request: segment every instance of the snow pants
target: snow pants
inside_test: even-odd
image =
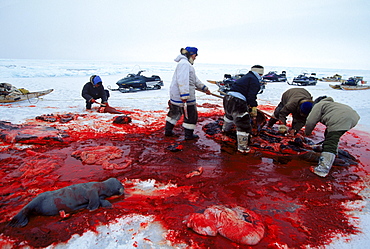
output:
[[[323,152],[328,152],[332,153],[336,155],[338,150],[338,146],[340,138],[346,131],[347,130],[341,131],[337,131],[327,132],[327,129],[324,134],[325,135],[325,139],[322,146],[323,150]]]
[[[166,118],[166,121],[174,125],[176,125],[177,121],[180,119],[183,114],[184,118],[183,127],[190,130],[194,130],[196,128],[196,124],[198,120],[198,114],[196,105],[187,105],[187,111],[188,117],[186,118],[184,114],[185,112],[183,107],[172,104],[169,100],[168,104],[169,106],[169,111]]]
[[[88,100],[86,100],[86,109],[91,109],[92,105],[92,104],[93,103]],[[110,94],[108,90],[104,90],[106,94],[107,98],[107,101],[110,96]],[[98,98],[99,99],[102,97]]]
[[[246,101],[245,101],[241,99],[230,95],[226,95],[223,100],[223,105],[225,113],[224,121],[227,122],[232,122],[235,124],[236,128],[237,131],[242,132],[251,133],[252,129],[251,123],[251,119],[249,113],[249,108]]]

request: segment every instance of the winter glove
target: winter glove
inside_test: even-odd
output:
[[[92,98],[90,101],[90,102],[95,103],[96,103],[96,100]]]
[[[252,117],[256,117],[257,115],[257,107],[252,107],[250,112],[250,116]]]
[[[294,136],[296,132],[296,130],[292,129],[290,131],[289,129],[288,135],[290,136]]]
[[[102,106],[98,108],[98,112],[100,113],[104,113],[106,108],[105,106]]]
[[[288,129],[287,129],[286,125],[279,125],[278,130],[278,132],[282,134],[286,133]]]

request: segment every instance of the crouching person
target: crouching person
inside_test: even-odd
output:
[[[278,120],[282,123],[279,127],[279,133],[285,133],[288,128],[286,127],[288,115],[292,114],[292,128],[289,132],[290,135],[294,135],[299,132],[304,125],[305,125],[306,119],[313,106],[312,96],[306,89],[302,88],[291,88],[283,93],[280,102],[274,111],[273,116],[269,121],[267,125],[270,129]]]
[[[82,97],[86,100],[86,110],[90,110],[92,106],[92,104],[97,102],[96,99],[101,99],[101,103],[107,106],[108,104],[108,99],[110,95],[108,90],[105,90],[101,79],[98,75],[93,75],[90,77],[90,81],[85,84],[83,88],[81,93]]]
[[[311,169],[314,173],[321,177],[327,177],[335,159],[337,153],[340,137],[346,132],[357,125],[360,118],[356,111],[347,105],[336,102],[330,97],[323,96],[317,99],[310,113],[307,118],[305,126],[305,134],[310,135],[318,122],[320,122],[326,126],[325,135],[325,139],[322,146],[322,152],[317,166]]]

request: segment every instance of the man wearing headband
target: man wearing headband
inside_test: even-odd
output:
[[[237,151],[243,153],[247,153],[250,151],[249,142],[249,136],[252,130],[251,123],[251,117],[257,117],[257,95],[260,90],[260,82],[264,73],[264,68],[259,65],[254,65],[248,73],[236,81],[232,86],[230,90],[224,98],[223,103],[225,113],[224,118],[224,122],[222,130],[225,134],[230,131],[234,123],[237,131]]]

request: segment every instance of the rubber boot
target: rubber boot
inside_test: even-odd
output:
[[[336,156],[334,153],[328,152],[322,152],[320,156],[318,165],[317,166],[313,168],[313,173],[321,177],[326,177],[329,173],[330,170],[332,166]]]
[[[185,140],[191,140],[199,138],[199,136],[192,133],[195,131],[191,129],[186,129],[185,127],[184,131],[185,129]]]
[[[174,125],[167,121],[166,120],[165,129],[165,136],[175,136],[174,132],[173,131]]]
[[[92,108],[92,103],[90,102],[86,102],[86,109],[89,110]]]
[[[250,148],[248,144],[249,140],[249,136],[250,134],[245,132],[241,132],[237,131],[237,148],[238,152],[243,153],[248,153],[250,152]]]

